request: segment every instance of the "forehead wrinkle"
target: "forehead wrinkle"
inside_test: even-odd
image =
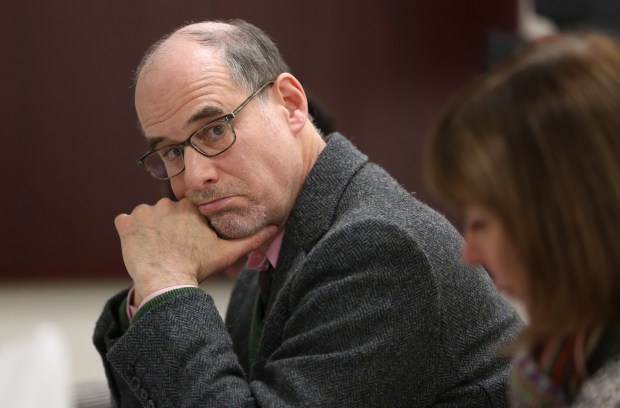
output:
[[[224,86],[212,86],[209,88],[215,88],[215,90],[207,92],[203,91],[207,87],[208,80],[206,80],[198,81],[190,85],[189,90],[187,88],[181,89],[176,89],[165,99],[169,99],[173,101],[178,100],[182,101],[173,109],[167,110],[165,104],[160,105],[159,109],[154,109],[149,115],[150,118],[142,124],[144,128],[155,126],[167,121],[198,97],[205,96],[211,94],[218,94],[214,91]]]
[[[167,121],[184,108],[194,99],[208,97],[216,98],[218,94],[229,93],[235,89],[228,67],[219,55],[212,50],[203,48],[188,40],[173,40],[169,39],[153,57],[149,63],[143,70],[141,76],[143,83],[143,96],[153,102],[146,106],[152,110],[143,124],[144,128],[155,126]]]

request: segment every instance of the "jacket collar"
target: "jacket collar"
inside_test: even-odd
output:
[[[368,161],[368,157],[362,153],[343,136],[336,132],[326,137],[327,143],[310,172],[302,188],[288,220],[282,250],[285,254],[289,245],[300,246],[307,252],[327,232],[334,220],[338,204],[348,184],[357,171]]]

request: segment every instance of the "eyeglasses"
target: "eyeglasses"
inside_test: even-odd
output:
[[[192,134],[182,143],[170,145],[146,152],[143,156],[138,159],[137,164],[144,167],[154,178],[161,180],[167,180],[180,174],[185,170],[184,153],[184,148],[189,145],[206,157],[214,157],[228,150],[235,142],[237,137],[231,122],[251,100],[263,91],[267,86],[272,85],[275,81],[268,81],[254,92],[235,109],[231,113],[214,119]]]

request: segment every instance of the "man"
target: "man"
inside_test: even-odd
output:
[[[497,353],[519,331],[520,319],[497,293],[483,270],[466,268],[459,260],[461,238],[445,219],[409,195],[399,184],[337,133],[323,138],[308,118],[306,96],[300,83],[291,75],[273,43],[262,31],[243,21],[198,23],[184,27],[152,46],[138,68],[135,95],[136,110],[150,149],[139,161],[157,178],[168,179],[179,202],[163,199],[153,206],[142,205],[116,218],[125,264],[134,282],[131,292],[123,291],[108,302],[96,327],[94,341],[103,357],[114,401],[121,407],[347,406],[380,407],[415,406],[504,406],[508,362]],[[224,326],[209,294],[197,287],[209,275],[228,266],[249,252],[249,262],[235,284]]]

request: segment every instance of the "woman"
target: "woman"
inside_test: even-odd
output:
[[[484,265],[500,290],[523,303],[530,322],[515,346],[511,392],[513,407],[532,406],[620,407],[620,45],[611,37],[599,32],[561,35],[529,45],[498,65],[492,72],[463,89],[442,114],[431,134],[428,156],[429,183],[443,199],[463,212],[465,245],[462,256],[465,262]]]

